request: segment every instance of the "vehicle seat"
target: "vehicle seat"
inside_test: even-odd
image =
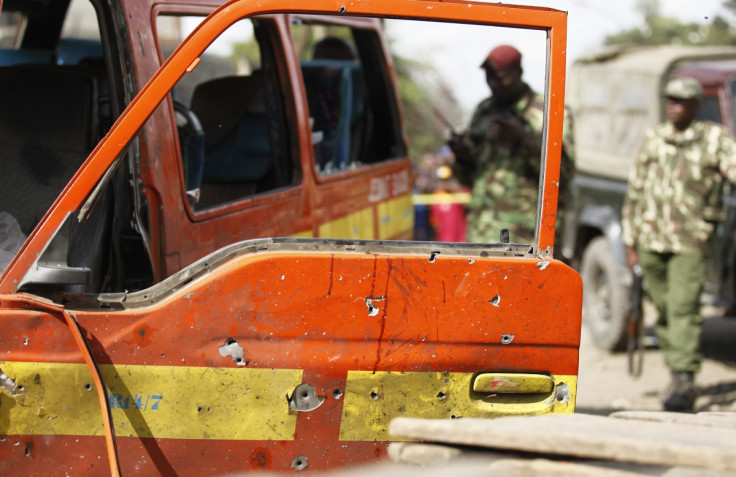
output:
[[[191,109],[199,120],[204,131],[205,155],[203,174],[203,182],[233,183],[256,182],[264,178],[273,166],[273,161],[263,91],[262,77],[259,72],[249,76],[231,76],[214,79],[200,84],[195,88],[192,98]]]
[[[40,64],[51,63],[53,55],[53,52],[49,50],[25,48],[26,49],[2,48],[0,51],[0,66],[6,66],[26,64]]]
[[[313,131],[322,133],[322,141],[315,145],[316,163],[320,172],[345,169],[350,163],[351,151],[355,150],[353,142],[358,140],[357,126],[364,113],[363,98],[364,100],[360,63],[356,61],[321,59],[301,62],[301,66],[311,115],[314,121]]]
[[[17,65],[0,68],[0,152],[2,159],[0,163],[0,209],[12,214],[19,222],[24,233],[30,233],[85,159],[96,142],[98,133],[98,114],[97,79],[91,74],[60,67],[46,66]]]

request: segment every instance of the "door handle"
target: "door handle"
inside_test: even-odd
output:
[[[473,392],[488,394],[532,394],[551,393],[554,387],[554,381],[551,376],[542,374],[514,373],[481,373],[473,378],[472,387]]]

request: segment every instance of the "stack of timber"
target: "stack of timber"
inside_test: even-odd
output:
[[[652,475],[673,477],[716,476],[736,476],[736,413],[718,412],[687,414],[660,412],[626,411],[604,416],[580,414],[510,417],[491,419],[469,418],[446,420],[398,418],[391,422],[389,429],[392,438],[413,440],[389,444],[389,454],[395,464],[415,464],[406,468],[403,475],[451,475],[447,472],[465,477],[494,475],[513,476],[576,476],[619,477],[639,475]],[[383,473],[375,467],[373,475],[395,475],[396,467],[388,466]]]

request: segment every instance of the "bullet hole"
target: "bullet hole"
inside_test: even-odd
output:
[[[295,470],[300,471],[306,468],[307,468],[307,457],[305,456],[298,456],[292,460],[292,464],[291,465]]]
[[[139,336],[144,337],[146,332],[144,328],[140,328],[138,332]]]
[[[439,251],[435,251],[430,253],[429,261],[430,263],[434,263],[436,259],[437,255],[441,254],[440,253]]]
[[[568,386],[564,383],[560,383],[557,387],[556,392],[556,400],[560,403],[569,404],[570,400],[570,390]]]
[[[377,392],[373,391],[371,393],[371,399],[376,400],[380,399],[379,398],[379,394]]]
[[[377,306],[373,304],[374,301],[378,301],[385,300],[385,297],[378,297],[374,298],[366,298],[365,301],[369,316],[377,316],[380,310]]]
[[[0,388],[6,390],[10,395],[15,396],[18,389],[14,380],[13,380],[0,370]]]
[[[321,406],[325,400],[325,396],[318,396],[313,386],[307,383],[302,383],[296,386],[290,397],[287,393],[286,397],[290,411],[309,412]]]
[[[230,337],[226,339],[225,344],[218,349],[221,356],[225,357],[230,356],[233,360],[238,366],[245,366],[246,364],[243,357],[244,352],[243,347],[239,345],[235,339]]]
[[[336,400],[340,399],[343,395],[343,394],[340,389],[334,389],[333,392],[333,399],[337,399]]]
[[[84,389],[88,391],[90,391],[92,387],[91,384],[87,383],[86,385],[85,383]]]
[[[503,334],[501,338],[501,344],[506,345],[510,344],[513,340],[514,339],[514,335],[512,334]]]
[[[546,269],[550,262],[546,261],[541,261],[537,263],[537,265],[540,270],[542,270]]]
[[[457,419],[457,416],[455,415],[451,415],[450,418],[453,419]]]
[[[497,294],[490,300],[489,301],[490,304],[494,306],[499,307],[501,298],[500,299],[500,295]]]
[[[341,6],[339,10],[338,9],[338,13],[343,14],[346,12],[346,8],[345,6]]]
[[[200,413],[204,410],[203,409],[202,407],[198,407],[197,410],[198,413]]]
[[[21,392],[24,390],[24,386],[22,385],[18,385],[17,388],[18,391]]]
[[[469,265],[470,264],[474,264],[475,260],[474,262],[474,258],[473,260],[472,258],[468,260]]]
[[[31,452],[33,449],[33,444],[32,442],[28,442],[26,445],[24,454],[26,455],[24,456],[30,456]]]
[[[446,393],[442,392],[440,392],[437,394],[437,398],[441,400],[447,399],[445,398],[447,397]]]
[[[251,458],[254,463],[261,469],[265,469],[268,462],[268,458],[265,453],[266,452],[261,451],[257,451]]]

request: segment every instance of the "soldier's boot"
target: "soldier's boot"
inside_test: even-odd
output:
[[[696,395],[694,383],[694,372],[678,372],[672,371],[672,380],[668,388],[661,399],[663,406],[666,411],[679,412],[689,412],[693,411]]]

